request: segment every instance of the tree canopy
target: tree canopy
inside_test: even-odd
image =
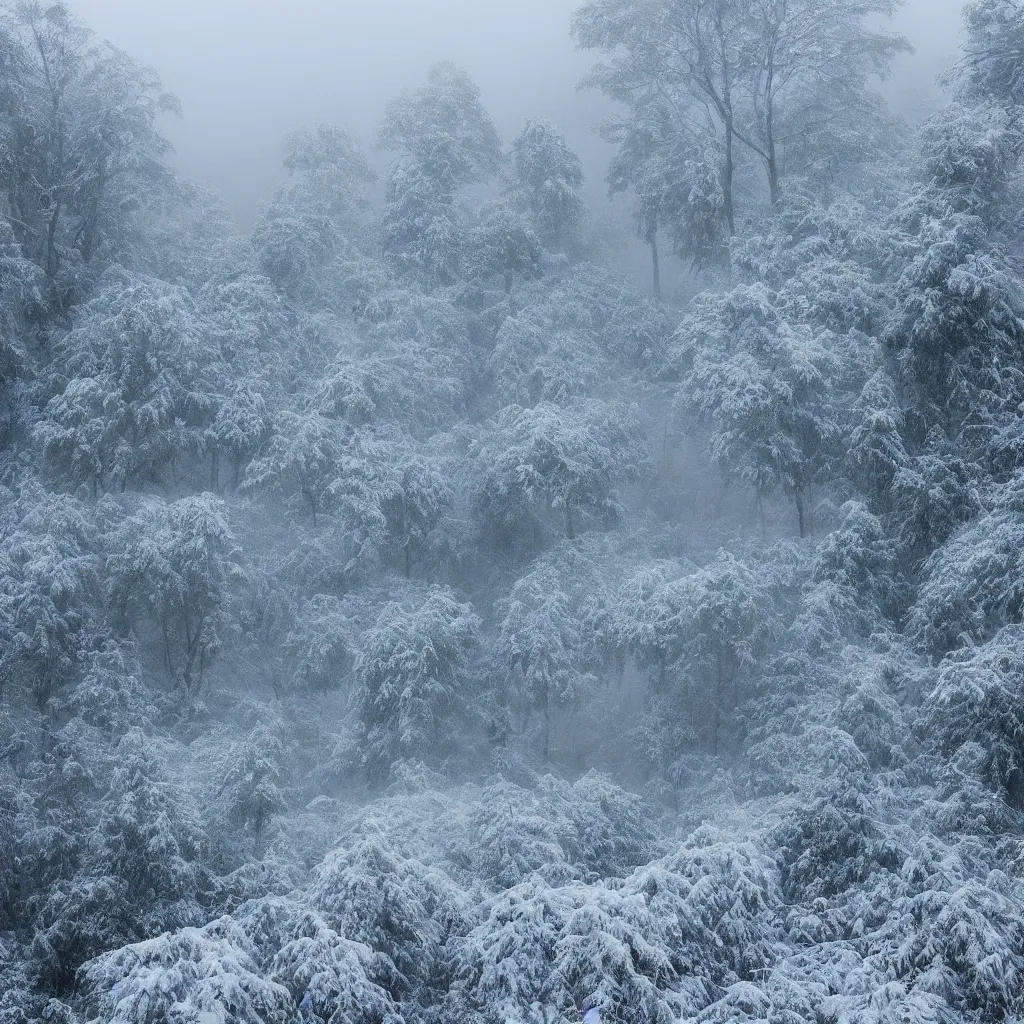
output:
[[[598,61],[584,81],[609,99],[609,207],[587,191],[595,161],[570,124],[492,116],[467,72],[442,62],[386,108],[374,155],[342,125],[314,122],[284,138],[281,182],[248,225],[235,225],[221,199],[170,170],[160,116],[175,109],[153,73],[91,36],[62,3],[0,4],[0,1024],[295,1024],[573,1024],[595,1007],[606,1024],[1013,1024],[1024,1019],[1024,311],[1021,212],[1021,2],[976,0],[965,7],[963,45],[940,106],[918,124],[901,124],[876,91],[906,42],[887,28],[890,0],[587,0],[573,16],[572,38]],[[654,290],[636,267],[634,231],[655,262]]]

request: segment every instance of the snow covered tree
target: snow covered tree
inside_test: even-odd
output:
[[[295,619],[282,642],[291,682],[294,687],[314,692],[340,689],[351,674],[355,655],[354,650],[355,638],[365,625],[361,622],[360,609],[352,598],[339,598],[326,594],[316,594],[300,606],[295,615]]]
[[[334,125],[320,124],[291,133],[286,140],[285,166],[292,180],[277,190],[272,203],[263,209],[251,236],[260,270],[286,295],[295,300],[330,306],[335,305],[337,262],[363,250],[370,209],[367,189],[377,178],[365,156],[347,131]]]
[[[898,474],[908,467],[910,460],[903,437],[904,417],[896,392],[895,384],[886,372],[879,369],[865,384],[853,408],[854,424],[848,440],[847,462],[851,475],[880,509],[887,510],[891,503],[891,491]]]
[[[99,647],[105,631],[98,613],[100,606],[100,553],[94,524],[85,507],[69,497],[28,492],[23,503],[24,516],[0,544],[0,669],[5,683],[13,683],[30,693],[40,714],[62,685],[70,681],[89,652]]]
[[[197,301],[205,329],[223,364],[237,374],[270,382],[298,377],[299,362],[308,373],[312,368],[307,353],[303,351],[301,328],[293,312],[270,280],[262,275],[246,270],[225,281],[216,279],[207,281],[199,293]]]
[[[253,852],[256,857],[262,856],[265,830],[271,818],[285,810],[287,805],[284,796],[278,786],[284,772],[285,749],[279,738],[265,725],[260,724],[253,729],[237,753],[237,759],[222,783],[221,794],[225,800],[229,819],[247,829],[251,827],[253,839]]]
[[[570,406],[573,398],[606,396],[606,381],[614,374],[629,374],[629,380],[648,380],[664,373],[671,327],[664,310],[618,274],[589,264],[577,264],[570,273],[529,291],[497,328],[488,364],[496,406],[535,406],[543,402]]]
[[[424,437],[454,423],[465,409],[472,372],[471,327],[466,312],[440,296],[427,295],[417,289],[388,287],[370,301],[360,317],[366,338],[352,341],[352,348],[341,347],[315,383],[311,405],[324,416],[344,421],[351,426],[399,424],[415,437]]]
[[[529,549],[538,546],[547,528],[572,540],[581,529],[606,528],[617,520],[618,508],[614,495],[614,484],[640,472],[645,456],[636,426],[626,409],[592,400],[576,402],[564,409],[546,402],[531,409],[508,407],[497,416],[478,444],[476,460],[479,467],[475,501],[478,516],[490,542],[500,547]],[[551,525],[550,516],[558,517]]]
[[[668,234],[674,253],[698,270],[713,270],[722,266],[728,257],[727,193],[719,166],[721,158],[715,146],[707,140],[677,131],[671,115],[658,108],[642,116],[630,116],[608,122],[603,128],[604,137],[618,146],[607,176],[610,194],[631,193],[633,218],[637,234],[651,249],[655,298],[661,300],[659,233]]]
[[[43,272],[24,256],[9,223],[4,219],[0,219],[0,395],[6,411],[0,423],[0,451],[10,443],[20,404],[17,400],[14,386],[28,368],[28,350],[26,340],[32,338],[31,319],[42,308],[45,285]]]
[[[965,440],[992,429],[993,424],[1024,401],[1024,382],[1015,368],[1015,353],[1024,333],[1024,308],[1018,282],[1003,257],[990,247],[983,224],[974,216],[958,215],[941,218],[930,217],[922,224],[913,256],[898,282],[896,311],[885,339],[897,360],[914,404],[929,425],[939,425],[952,440],[966,431]]]
[[[633,126],[628,119],[608,122],[602,130],[606,139],[617,144],[617,150],[613,158],[606,178],[611,195],[632,191],[632,213],[637,236],[649,246],[651,254],[653,295],[657,301],[662,301],[661,260],[659,246],[659,230],[664,228],[667,217],[664,207],[668,186],[665,162],[661,158],[663,151],[659,137],[652,128]]]
[[[546,306],[554,315],[556,325],[567,330],[581,330],[591,335],[602,351],[629,372],[642,374],[642,379],[656,378],[670,370],[666,365],[672,330],[671,322],[663,307],[639,291],[621,275],[589,265],[583,265],[569,278],[559,283],[547,299]]]
[[[158,757],[152,753],[141,729],[132,729],[119,741],[117,765],[111,779],[111,787],[101,807],[100,831],[103,846],[98,859],[129,888],[126,903],[138,905],[144,921],[151,913],[156,920],[190,916],[195,912],[197,862],[201,859],[203,842],[194,810],[169,781]]]
[[[743,674],[755,658],[770,625],[769,598],[765,582],[756,571],[722,551],[708,566],[670,582],[652,596],[661,613],[648,623],[646,615],[636,624],[640,629],[627,640],[645,664],[657,663],[659,675],[655,685],[664,693],[673,689],[670,683],[666,688],[666,669],[671,668],[683,690],[674,702],[689,719],[695,740],[707,746],[713,754],[718,754],[723,737],[723,723],[744,697]]]
[[[533,407],[543,403],[566,403],[578,398],[592,397],[600,391],[612,368],[586,325],[563,327],[545,303],[539,306],[527,306],[515,315],[507,317],[499,329],[489,361],[497,401],[503,405]]]
[[[720,749],[723,719],[730,708],[735,709],[742,699],[742,674],[755,658],[770,628],[771,593],[758,573],[731,556],[720,553],[715,561],[682,581],[685,587],[684,619],[681,623],[682,668],[700,678],[705,693],[693,696],[711,705],[710,721],[706,728],[712,753],[717,754]]]
[[[85,657],[80,680],[75,683],[60,700],[59,720],[76,718],[100,731],[114,744],[132,728],[148,728],[159,714],[151,692],[144,683],[144,671],[133,645],[107,643],[101,650],[89,652]]]
[[[642,722],[649,770],[666,771],[689,751],[703,748],[717,756],[722,745],[733,741],[737,732],[730,717],[749,693],[750,669],[766,645],[774,625],[770,604],[774,598],[770,568],[760,571],[723,551],[703,568],[668,563],[640,566],[618,587],[610,599],[604,628],[609,645],[621,655],[632,656],[640,668],[651,672],[648,713]]]
[[[1021,79],[1019,57],[1024,40],[1024,14],[1016,0],[973,0],[964,9],[964,19],[967,30],[967,40],[960,69],[965,85],[975,96],[992,99],[1008,107],[1020,107],[1024,102],[1024,84]]]
[[[522,788],[501,777],[492,777],[482,789],[478,805],[474,808],[467,850],[476,876],[488,881],[496,892],[513,886],[536,874],[557,885],[567,879],[619,876],[646,862],[657,847],[658,830],[647,806],[639,797],[617,787],[609,778],[592,771],[571,784],[550,774],[540,778],[532,788]]]
[[[381,504],[381,510],[387,522],[388,533],[399,553],[406,577],[410,578],[414,567],[427,561],[431,552],[431,546],[439,540],[438,534],[443,520],[453,506],[454,494],[450,479],[445,474],[443,464],[427,456],[413,453],[395,465],[393,482]]]
[[[952,655],[943,662],[935,688],[927,698],[926,713],[930,736],[941,754],[955,764],[965,765],[974,760],[982,783],[1018,811],[1024,806],[1024,719],[1021,714],[1024,679],[1024,646],[1019,625],[1005,627],[987,644]]]
[[[212,417],[210,367],[216,356],[204,344],[201,324],[186,290],[157,281],[137,278],[118,269],[106,275],[95,298],[80,310],[74,327],[61,341],[59,357],[49,366],[47,388],[51,395],[34,430],[46,460],[53,470],[71,483],[86,483],[94,492],[159,481],[184,457],[202,450],[202,431]]]
[[[464,254],[465,276],[501,280],[506,293],[510,293],[515,282],[539,277],[542,254],[541,241],[533,227],[526,218],[505,203],[488,203],[480,210],[477,223],[469,233]]]
[[[709,453],[727,480],[738,479],[752,487],[760,507],[762,498],[779,487],[794,500],[801,538],[812,525],[807,512],[813,486],[832,457],[839,434],[833,389],[839,382],[843,363],[833,350],[833,335],[791,321],[776,306],[774,296],[761,285],[740,287],[724,295],[699,299],[677,333],[680,343],[678,361],[686,369],[677,400],[680,407],[710,423]]]
[[[437,185],[418,165],[396,165],[389,170],[386,183],[384,221],[384,250],[393,257],[402,271],[421,275],[425,281],[439,285],[450,285],[456,282],[463,263],[464,223],[452,197],[438,192]]]
[[[233,381],[225,394],[216,400],[217,409],[212,422],[205,432],[204,439],[210,455],[210,482],[214,491],[220,491],[221,459],[226,456],[230,470],[230,486],[236,489],[240,486],[244,469],[271,434],[272,420],[266,397],[267,388],[259,378],[248,376]]]
[[[887,617],[895,614],[900,606],[900,578],[891,542],[880,520],[859,502],[848,502],[841,510],[843,517],[839,526],[824,539],[815,554],[813,573],[815,582],[826,582],[834,589],[830,598],[839,605],[835,610],[841,619],[854,629],[868,635],[881,628]]]
[[[287,137],[284,165],[294,180],[287,194],[305,208],[318,209],[327,214],[341,235],[350,234],[360,226],[370,208],[366,190],[377,179],[366,157],[350,134],[336,125],[318,124],[292,133]]]
[[[752,151],[763,164],[772,205],[779,200],[783,171],[800,171],[816,165],[836,170],[839,165],[862,161],[880,148],[877,140],[886,128],[887,113],[879,97],[869,89],[874,80],[886,78],[897,55],[910,49],[909,43],[899,34],[880,31],[876,26],[880,18],[891,18],[899,6],[894,0],[865,0],[851,5],[840,0],[793,0],[784,4],[771,0],[755,0],[747,15],[742,53],[746,113],[732,126],[737,139]]]
[[[602,627],[604,645],[621,661],[632,655],[641,670],[656,669],[655,685],[661,690],[667,687],[670,669],[679,658],[684,634],[678,626],[681,606],[680,595],[675,583],[692,567],[666,561],[632,567],[617,584],[604,612]]]
[[[458,203],[465,188],[494,175],[500,166],[501,148],[498,132],[480,102],[479,89],[464,72],[448,62],[431,67],[427,85],[416,93],[403,95],[390,105],[379,133],[380,146],[400,153],[387,173],[382,228],[383,249],[404,268],[422,275],[428,284],[450,284],[458,279],[464,238],[463,214]]]
[[[329,927],[318,915],[307,913],[296,929],[297,934],[275,954],[270,979],[287,987],[301,1010],[310,1012],[329,1024],[342,1024],[350,1021],[359,1024],[398,1024],[403,1020],[399,1007],[382,985],[388,973],[380,958],[367,945],[352,940]]]
[[[983,642],[1005,625],[1019,622],[1024,614],[1024,595],[1020,583],[1020,563],[1024,541],[1024,520],[1020,479],[998,490],[993,508],[964,527],[931,556],[925,566],[917,601],[910,614],[907,631],[923,648],[938,656],[971,642]]]
[[[155,498],[144,499],[138,511],[118,526],[110,538],[111,548],[106,564],[110,600],[123,622],[137,624],[148,619],[156,631],[152,639],[170,682],[182,689],[187,700],[194,698],[222,645],[222,635],[229,621],[229,598],[236,571],[237,555],[223,502],[207,494],[167,503]]]
[[[449,934],[463,930],[463,894],[441,873],[396,850],[386,849],[378,837],[370,837],[330,852],[315,871],[311,889],[313,900],[324,920],[339,933],[374,950],[380,961],[376,973],[382,987],[395,1000],[417,994],[440,996],[444,989],[433,988],[448,972],[442,945]]]
[[[124,260],[136,273],[181,285],[196,295],[212,283],[221,284],[236,271],[243,240],[238,228],[224,200],[211,188],[189,181],[165,166],[157,186],[145,192],[139,211],[133,218],[130,261]]]
[[[313,527],[317,525],[317,516],[330,510],[333,504],[332,486],[340,474],[346,446],[346,431],[337,424],[317,414],[304,414],[284,411],[276,417],[273,432],[262,452],[248,466],[243,484],[244,489],[272,491],[281,494],[287,506],[308,510]]]
[[[100,1014],[112,1024],[131,1024],[148,1019],[177,1024],[246,1022],[250,1024],[285,1024],[296,1019],[300,1009],[288,987],[265,977],[255,946],[238,923],[225,916],[200,928],[189,927],[117,949],[96,958],[81,968],[80,985],[84,991],[83,1002],[89,1014]]]
[[[415,93],[403,95],[390,104],[380,131],[381,147],[397,150],[422,168],[423,172],[440,187],[453,191],[496,174],[500,161],[500,142],[492,121],[480,103],[478,88],[464,72],[451,63],[441,62],[429,70],[427,85]]]
[[[163,768],[140,729],[133,729],[121,739],[109,790],[99,805],[99,821],[87,840],[79,871],[50,887],[43,903],[33,947],[37,973],[61,991],[70,990],[77,968],[92,957],[172,928],[194,923],[201,914],[198,891],[202,838],[196,814],[167,781]]]
[[[676,850],[636,870],[628,880],[626,893],[643,896],[651,932],[671,959],[672,966],[690,980],[680,985],[680,996],[691,1005],[709,1003],[711,994],[740,981],[751,981],[773,961],[782,894],[777,867],[756,844],[706,826],[699,828]]]
[[[959,456],[940,431],[931,431],[926,441],[925,449],[896,474],[892,484],[893,514],[898,525],[897,535],[904,552],[915,560],[927,558],[959,529],[984,511],[979,489],[977,466]]]
[[[509,667],[522,676],[526,706],[541,715],[541,760],[546,765],[550,759],[552,718],[559,709],[573,709],[583,704],[588,692],[596,683],[596,678],[589,672],[582,617],[569,596],[563,590],[557,575],[549,565],[535,570],[516,582],[510,595],[499,605],[501,615],[499,649]]]
[[[697,140],[696,151],[716,150],[726,236],[736,233],[736,131],[743,78],[744,5],[729,0],[680,6],[665,2],[641,5],[633,0],[605,2],[586,3],[574,14],[573,33],[579,47],[606,53],[607,59],[592,70],[584,82],[630,104],[630,122],[659,124],[656,140]]]
[[[989,227],[998,227],[1001,219],[1015,219],[1013,204],[1017,198],[1016,171],[1019,165],[1023,126],[1018,121],[1018,114],[989,103],[952,103],[926,123],[921,134],[921,155],[926,176],[926,190],[921,199],[935,206],[940,217],[946,210],[979,218]]]
[[[254,226],[252,241],[260,271],[287,297],[295,301],[309,301],[317,296],[313,289],[321,268],[332,263],[338,254],[336,238],[330,221],[326,216],[292,208],[281,203],[265,211]]]
[[[569,251],[578,244],[585,208],[581,193],[584,181],[582,165],[578,157],[569,147],[563,134],[549,122],[530,121],[512,144],[512,159],[514,174],[514,189],[530,214],[538,234],[545,244],[562,251]]]
[[[893,871],[899,867],[901,860],[899,849],[875,823],[871,801],[856,780],[843,773],[836,778],[826,793],[782,824],[778,838],[782,860],[781,883],[788,900],[811,903],[815,899],[834,897],[855,884],[864,882],[876,871]]]
[[[447,588],[432,587],[418,603],[391,603],[382,610],[374,627],[363,637],[355,664],[357,698],[362,734],[358,756],[372,779],[381,780],[396,760],[409,757],[441,759],[449,754],[458,729],[457,713],[461,702],[467,695],[467,671],[481,622],[470,604],[461,603]]]
[[[893,14],[897,5],[889,0],[871,0],[851,6],[834,0],[744,3],[731,0],[685,3],[593,0],[574,14],[573,30],[578,46],[607,55],[584,80],[630,108],[624,125],[611,131],[627,141],[618,166],[638,191],[648,230],[655,226],[651,215],[664,207],[654,197],[676,191],[679,212],[692,203],[693,212],[678,219],[710,223],[720,209],[726,238],[736,235],[743,153],[763,165],[770,204],[779,202],[783,173],[863,159],[887,122],[883,106],[868,88],[873,77],[886,75],[894,58],[909,45],[898,35],[877,31],[871,20]],[[698,187],[665,190],[655,182],[682,179]],[[670,168],[693,164],[684,176]]]
[[[160,160],[170,147],[156,127],[162,113],[176,110],[176,101],[164,93],[155,74],[113,47],[98,45],[65,4],[25,3],[6,11],[3,25],[6,54],[0,122],[5,140],[0,172],[12,227],[27,256],[39,265],[56,286],[58,308],[83,292],[82,269],[98,257],[105,261],[130,254],[117,246],[129,230],[140,190],[160,178]]]

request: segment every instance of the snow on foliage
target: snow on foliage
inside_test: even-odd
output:
[[[991,510],[965,527],[932,555],[925,567],[925,576],[916,605],[911,611],[909,634],[935,655],[960,647],[965,641],[980,641],[992,636],[1002,625],[1020,620],[1024,595],[1020,590],[1020,563],[1024,542],[1024,493],[1017,479],[994,492]]]
[[[100,568],[94,543],[95,527],[79,503],[65,496],[51,495],[35,503],[24,503],[21,519],[0,541],[0,667],[5,683],[27,687],[41,708],[70,679],[81,657],[98,643],[101,633],[92,619],[89,598],[100,584]]]
[[[282,1024],[295,1018],[297,1007],[291,992],[283,985],[263,977],[253,946],[237,922],[224,918],[200,928],[185,929],[110,953],[88,964],[81,973],[80,984],[86,992],[87,1013],[111,1024],[141,1024],[148,1020],[161,1019],[177,1024],[229,1024],[232,1020],[266,1024]]]
[[[710,423],[709,454],[727,479],[737,479],[753,488],[758,500],[780,488],[795,501],[801,535],[808,529],[806,503],[808,492],[824,470],[840,432],[835,409],[822,400],[836,385],[840,364],[830,332],[820,332],[803,323],[791,323],[776,306],[776,297],[761,285],[738,288],[723,297],[713,296],[696,300],[693,310],[677,331],[678,349],[676,360],[686,372],[677,400],[680,407],[706,419]]]
[[[475,504],[482,527],[511,548],[535,544],[547,529],[572,540],[580,530],[609,527],[618,520],[619,510],[613,486],[641,472],[646,456],[635,419],[628,408],[587,399],[563,408],[547,402],[528,409],[509,406],[497,416],[478,444],[476,456],[480,477]]]
[[[388,106],[378,140],[391,159],[378,195],[370,162],[342,126],[301,127],[284,141],[284,180],[243,234],[221,202],[164,167],[156,115],[171,106],[154,75],[92,38],[61,4],[7,4],[0,13],[0,888],[0,1024],[295,1024],[572,1024],[597,1012],[609,1024],[989,1024],[1024,1020],[1024,400],[1020,47],[1024,16],[1019,0],[972,0],[948,104],[913,133],[898,127],[872,88],[905,44],[881,24],[891,0],[679,3],[666,0],[590,0],[572,20],[576,41],[602,58],[585,80],[616,100],[608,186],[627,197],[626,223],[586,205],[583,164],[558,126],[532,118],[506,149],[475,82],[448,63]],[[624,277],[623,231],[633,227],[651,256],[653,296]]]
[[[306,914],[296,929],[297,934],[275,955],[271,968],[271,978],[286,986],[295,998],[298,1006],[333,1024],[352,1021],[358,1024],[403,1024],[400,1010],[378,980],[388,974],[368,947],[345,938],[313,914]]]
[[[184,289],[149,279],[138,279],[120,269],[109,272],[95,298],[82,310],[75,327],[64,340],[66,357],[53,370],[51,393],[35,432],[46,459],[55,472],[74,483],[87,483],[94,491],[157,479],[174,460],[200,445],[201,429],[208,422],[212,405],[208,377],[216,355],[203,344],[201,328],[192,300]]]
[[[459,602],[450,590],[433,586],[416,605],[389,604],[382,610],[374,627],[363,637],[355,666],[362,737],[358,757],[371,776],[380,776],[397,759],[434,752],[444,755],[450,751],[456,735],[456,715],[470,693],[468,686],[468,662],[481,623],[471,605]]]
[[[223,503],[208,493],[170,503],[148,498],[136,514],[126,519],[114,532],[113,550],[106,563],[110,599],[128,622],[138,623],[144,613],[156,627],[164,670],[174,684],[182,688],[189,698],[202,685],[204,674],[223,644],[221,635],[227,625],[229,592],[237,573],[237,553]]]

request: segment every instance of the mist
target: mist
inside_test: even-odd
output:
[[[178,152],[174,162],[182,171],[220,191],[243,222],[251,220],[258,202],[267,197],[280,179],[284,135],[316,121],[339,123],[372,147],[386,104],[401,92],[416,87],[436,61],[451,60],[465,68],[481,88],[484,100],[506,140],[516,135],[528,117],[544,117],[558,124],[600,177],[604,152],[593,131],[608,109],[594,93],[577,93],[576,84],[590,62],[572,48],[568,30],[573,0],[529,0],[507,4],[389,0],[373,4],[302,0],[286,7],[269,0],[155,0],[144,4],[123,0],[75,0],[74,9],[103,36],[158,69],[168,90],[182,99],[184,118],[166,128]]]
[[[593,58],[574,49],[568,27],[577,0],[520,0],[490,5],[472,0],[386,0],[369,5],[350,0],[297,0],[286,8],[273,0],[73,0],[71,6],[98,34],[158,70],[168,91],[181,98],[184,117],[164,127],[177,151],[172,163],[186,175],[217,190],[244,224],[282,178],[283,139],[288,132],[315,122],[338,123],[371,147],[388,101],[421,82],[429,65],[448,59],[465,68],[481,88],[483,99],[506,140],[513,138],[528,118],[546,118],[558,125],[583,159],[592,200],[602,199],[610,149],[597,138],[596,127],[616,109],[596,92],[576,89]],[[910,0],[891,24],[911,41],[916,53],[900,58],[884,91],[900,114],[915,120],[934,109],[941,96],[935,79],[951,62],[957,48],[962,0]]]
[[[0,1024],[1009,1024],[1024,1021],[1024,10],[1020,0],[914,0],[890,22],[891,0],[528,0],[520,3],[292,0],[0,0]]]

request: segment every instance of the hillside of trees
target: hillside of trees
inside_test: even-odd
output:
[[[876,90],[907,41],[885,28],[895,0],[585,0],[570,29],[594,65],[584,84],[615,101],[609,191],[629,204],[636,236],[651,256],[649,284],[624,276],[601,210],[587,209],[583,166],[557,126],[536,120],[502,140],[473,80],[447,62],[390,105],[371,155],[340,126],[314,124],[284,140],[286,181],[242,231],[216,196],[171,171],[162,127],[178,106],[154,73],[95,37],[59,3],[9,4],[0,18],[0,1024],[574,1024],[594,1004],[609,1024],[938,1024],[1024,1021],[1024,9],[1019,0],[974,0],[966,6],[963,53],[944,79],[946,105],[921,126],[900,123]],[[666,288],[667,260],[686,261],[686,288]]]

